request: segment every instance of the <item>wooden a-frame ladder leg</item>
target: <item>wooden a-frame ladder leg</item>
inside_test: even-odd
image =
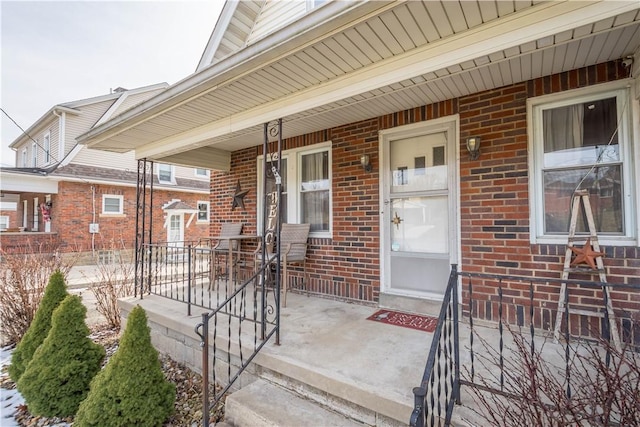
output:
[[[565,304],[567,280],[571,271],[572,246],[574,247],[576,238],[575,235],[577,224],[577,219],[580,212],[581,204],[584,209],[589,230],[589,236],[592,247],[595,252],[600,252],[600,248],[594,220],[589,199],[589,194],[587,190],[579,190],[574,193],[572,200],[570,223],[567,246],[561,279],[562,280],[558,303],[558,307],[554,329],[554,342],[558,342],[562,323],[563,315],[566,309]],[[608,318],[610,334],[616,349],[621,350],[621,343],[611,301],[610,292],[608,286],[603,286],[602,292]],[[597,256],[595,260],[600,282],[605,283],[607,282],[603,261],[601,256]],[[596,313],[585,310],[570,310],[570,313],[574,313],[593,316]]]

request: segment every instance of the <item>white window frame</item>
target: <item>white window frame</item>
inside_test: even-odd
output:
[[[328,151],[329,175],[329,231],[314,231],[310,232],[310,237],[323,238],[328,238],[332,237],[333,225],[333,190],[332,186],[333,182],[332,165],[332,141],[327,141],[313,145],[282,151],[282,159],[287,159],[287,209],[288,217],[287,221],[291,223],[300,223],[301,219],[302,204],[300,184],[302,176],[302,172],[298,166],[300,164],[302,156],[325,151]],[[259,155],[257,159],[258,216],[257,221],[259,231],[263,230],[263,216],[262,214],[264,206],[263,183],[263,155]]]
[[[39,221],[40,211],[39,200],[37,197],[33,199],[33,218],[32,231],[36,232],[39,231]]]
[[[28,150],[27,148],[23,148],[22,153],[22,167],[26,168],[28,165]]]
[[[210,176],[210,172],[208,169],[202,168],[194,168],[194,176],[200,178],[209,178]],[[204,173],[199,173],[199,171],[204,171]]]
[[[32,143],[32,148],[31,159],[32,167],[37,167],[37,141]]]
[[[105,194],[103,195],[102,196],[102,208],[101,210],[103,215],[123,215],[124,211],[123,208],[124,200],[124,196],[122,195]],[[119,208],[118,212],[109,211],[105,211],[106,203],[106,199],[118,199],[119,201]]]
[[[196,219],[198,223],[208,223],[210,219],[210,205],[209,201],[199,200],[197,202],[197,210],[198,210]],[[199,216],[200,212],[200,206],[202,205],[206,206],[206,218],[204,219],[200,219]]]
[[[50,150],[51,150],[50,132],[48,132],[44,135],[43,140],[44,158],[44,162],[46,165],[50,164],[51,160],[51,154]]]
[[[0,230],[5,230],[9,228],[10,228],[10,217],[7,215],[0,215]]]
[[[174,165],[159,163],[157,165],[157,174],[158,182],[162,184],[170,184],[175,185],[176,183],[175,172],[175,167]],[[166,167],[170,168],[170,173],[171,175],[169,180],[167,180],[161,179],[161,173],[160,175],[161,167]]]
[[[627,81],[617,81],[574,90],[531,98],[527,100],[527,122],[530,130],[528,134],[530,159],[529,163],[530,225],[530,243],[535,244],[567,244],[567,234],[544,234],[544,207],[543,158],[544,152],[542,135],[543,131],[542,114],[543,110],[608,98],[616,97],[617,109],[619,123],[618,136],[623,183],[622,187],[624,235],[616,235],[599,233],[599,241],[600,245],[631,246],[637,244],[639,213],[634,208],[637,202],[636,193],[639,189],[633,178],[638,172],[637,168],[638,160],[633,158],[631,146],[639,144],[632,128],[632,111],[638,111],[637,101],[634,101],[630,95]]]

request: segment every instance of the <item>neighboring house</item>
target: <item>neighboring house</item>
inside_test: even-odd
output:
[[[9,146],[16,151],[16,168],[0,168],[0,192],[15,203],[16,210],[13,218],[9,217],[8,230],[2,232],[0,243],[4,251],[20,250],[27,245],[35,245],[46,242],[67,251],[92,251],[117,248],[133,249],[135,240],[138,163],[132,153],[107,153],[76,144],[77,136],[165,90],[168,84],[157,84],[132,90],[118,88],[107,95],[55,105]],[[165,242],[169,239],[196,240],[208,234],[209,212],[209,170],[174,166],[156,163],[152,172],[155,189],[153,214],[156,219],[155,239]],[[164,209],[177,200],[185,204],[181,210]]]
[[[81,145],[98,150],[135,151],[135,158],[216,170],[211,176],[212,230],[217,231],[219,221],[242,221],[248,233],[260,232],[263,211],[262,152],[265,124],[282,118],[285,222],[311,222],[307,291],[339,298],[405,308],[425,299],[442,299],[451,263],[468,272],[560,277],[567,239],[569,203],[575,187],[590,189],[610,282],[628,283],[640,277],[640,211],[638,207],[640,164],[640,6],[637,1],[607,2],[452,2],[444,1],[374,2],[308,2],[246,1],[226,3],[195,74],[109,121],[97,124],[78,139]],[[253,196],[245,201],[246,210],[232,210],[223,202],[238,183]],[[638,309],[638,297],[616,296],[613,305],[628,310]],[[469,138],[480,138],[479,156],[470,155],[466,146]],[[559,298],[555,291],[538,295],[540,307]],[[525,297],[520,288],[507,289],[509,297]],[[492,313],[479,307],[477,316],[491,318]]]

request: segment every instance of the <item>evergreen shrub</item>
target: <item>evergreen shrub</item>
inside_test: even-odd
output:
[[[18,388],[24,397],[30,414],[49,417],[67,417],[75,414],[81,402],[88,394],[90,382],[100,369],[105,353],[104,348],[89,339],[89,330],[85,323],[86,309],[79,296],[69,295],[53,312],[51,330],[42,344],[37,350],[18,383]]]
[[[128,426],[161,426],[173,411],[176,394],[175,386],[164,378],[157,350],[152,345],[146,314],[140,306],[136,306],[130,314],[117,351],[110,359],[106,366],[92,381],[89,395],[81,404],[74,422],[74,427],[97,426],[123,427]]]
[[[13,351],[11,363],[8,369],[11,378],[16,384],[29,364],[37,348],[43,343],[51,328],[51,320],[53,312],[64,299],[69,295],[67,291],[64,277],[60,270],[56,270],[50,277],[42,299],[32,322],[21,340]]]

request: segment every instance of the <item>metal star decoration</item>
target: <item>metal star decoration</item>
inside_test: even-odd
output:
[[[582,248],[571,247],[572,252],[577,255],[576,256],[570,265],[575,266],[582,264],[588,264],[592,269],[597,270],[595,258],[600,257],[604,257],[605,253],[601,252],[597,252],[593,250],[589,237]]]
[[[247,194],[250,191],[246,190],[242,191],[241,188],[239,180],[238,179],[236,186],[235,193],[231,196],[233,197],[232,206],[232,210],[233,210],[237,207],[239,207],[245,210],[244,202],[244,198]]]

